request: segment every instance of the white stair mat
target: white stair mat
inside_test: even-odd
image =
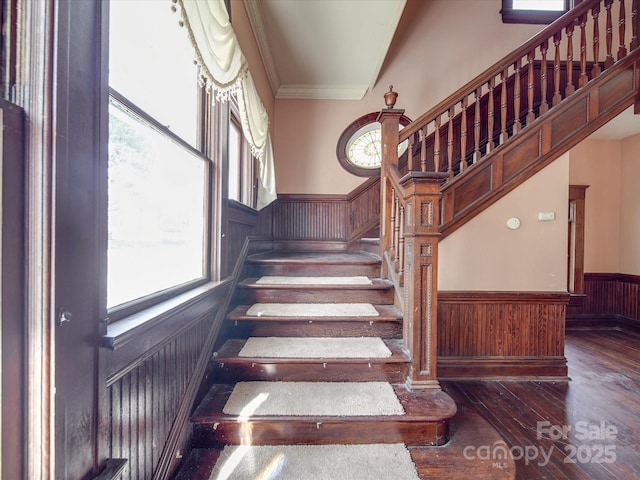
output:
[[[378,312],[372,304],[366,303],[262,303],[258,303],[251,306],[247,312],[247,316],[288,317],[350,317],[379,316]]]
[[[303,480],[420,480],[405,444],[365,444],[363,445],[296,445],[274,446],[225,446],[213,469],[210,480],[253,480],[258,479]]]
[[[404,410],[391,385],[386,382],[279,382],[258,381],[254,382],[240,382],[236,384],[223,410],[225,414],[249,418],[253,415],[296,416],[371,416],[404,415]]]
[[[372,281],[367,276],[344,276],[340,277],[336,276],[263,276],[256,281],[256,284],[283,285],[371,285]]]
[[[264,358],[386,358],[391,356],[391,352],[381,338],[376,337],[250,337],[237,355],[241,357]]]

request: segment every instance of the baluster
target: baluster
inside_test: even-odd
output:
[[[389,253],[391,258],[395,258],[395,251],[396,247],[395,240],[395,224],[396,220],[395,213],[395,205],[397,201],[396,193],[394,188],[391,188],[391,197],[390,220],[390,228],[388,233],[391,238],[390,250]]]
[[[400,217],[399,245],[398,249],[399,253],[398,266],[399,264],[398,276],[399,282],[402,287],[404,285],[405,255],[405,237],[404,224],[405,226],[404,217],[404,206],[400,205],[399,215]]]
[[[420,157],[421,169],[422,173],[427,171],[426,156],[426,144],[427,130],[427,126],[423,127],[419,131],[421,135],[421,152]]]
[[[480,131],[481,119],[480,115],[481,87],[478,87],[475,92],[475,99],[474,122],[474,146],[473,163],[479,162],[480,157]]]
[[[592,15],[594,24],[593,29],[593,48],[594,62],[593,67],[591,72],[592,78],[594,78],[600,75],[601,71],[599,60],[599,52],[600,48],[599,35],[599,22],[600,4],[598,4],[592,8]]]
[[[526,125],[528,125],[535,120],[534,105],[534,68],[535,50],[532,51],[527,54],[528,68],[528,80],[527,84],[528,102],[528,113],[526,119]]]
[[[460,148],[460,174],[464,171],[467,165],[466,162],[466,156],[467,134],[467,116],[468,98],[466,95],[461,102],[461,106],[462,110],[461,115],[461,125]]]
[[[395,251],[394,262],[396,273],[399,269],[399,265],[400,245],[400,227],[401,223],[400,210],[400,204],[399,197],[400,196],[396,195],[395,200],[395,217],[396,219],[394,231],[394,244],[398,246]]]
[[[560,61],[560,54],[561,32],[557,32],[554,36],[555,53],[554,64],[554,95],[552,99],[552,106],[554,106],[560,102],[562,98],[560,91],[560,70],[561,66]]]
[[[519,58],[514,64],[514,68],[515,72],[514,77],[514,116],[513,135],[517,134],[521,129],[520,115],[521,93],[521,79],[520,75],[521,61]]]
[[[507,81],[508,75],[507,68],[501,72],[501,105],[500,109],[501,121],[501,130],[499,143],[502,144],[507,140],[507,132],[506,128],[507,122],[507,110],[508,106],[507,99]]]
[[[540,46],[542,58],[541,75],[541,102],[539,110],[539,114],[542,115],[548,111],[549,105],[547,99],[548,82],[547,67],[547,62],[548,40],[545,40]]]
[[[453,169],[453,147],[454,143],[453,138],[453,127],[454,107],[451,107],[448,112],[448,142],[447,146],[448,162],[448,169],[449,179],[453,178],[454,174]]]
[[[588,77],[586,71],[587,54],[586,53],[586,28],[587,14],[585,13],[579,18],[580,34],[580,76],[578,82],[578,86],[581,87],[585,85],[588,81]]]
[[[605,68],[609,68],[613,65],[614,61],[612,53],[613,32],[612,19],[612,13],[611,11],[613,3],[613,0],[605,0],[606,18],[606,47]]]
[[[488,85],[489,92],[488,99],[488,120],[487,124],[488,144],[486,152],[487,153],[491,152],[495,147],[494,136],[494,108],[494,98],[495,78],[493,77],[489,80]]]
[[[438,172],[440,171],[440,129],[441,117],[439,113],[435,120],[435,126],[434,149],[434,161],[435,171]]]
[[[565,98],[575,92],[575,87],[573,83],[573,39],[574,25],[570,23],[566,28],[565,32],[567,37],[567,56],[566,67],[567,83],[565,89]]]
[[[638,29],[639,25],[638,24],[640,12],[639,13],[640,5],[638,0],[632,0],[631,22],[632,28],[632,37],[630,45],[631,51],[639,46],[640,46],[640,40],[638,36]]]
[[[625,45],[625,37],[626,17],[625,0],[620,0],[619,30],[619,47],[617,57],[618,61],[623,58],[627,55],[627,51]]]
[[[415,140],[414,141],[415,135],[411,135],[408,139],[408,147],[407,151],[408,155],[407,165],[408,171],[413,171],[415,170],[414,161],[414,157],[413,152]]]

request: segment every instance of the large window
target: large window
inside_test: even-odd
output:
[[[250,146],[243,134],[237,102],[232,98],[230,102],[229,143],[228,170],[228,195],[229,199],[237,201],[255,209],[257,201],[258,171],[257,159],[252,154]]]
[[[193,60],[194,54],[185,31],[178,26],[179,16],[172,12],[169,2],[141,0],[111,0],[110,5],[109,37],[109,78],[110,94],[109,117],[108,215],[108,262],[107,305],[112,313],[127,312],[182,291],[210,278],[209,253],[212,220],[211,215],[212,162],[206,155],[201,126],[205,108],[210,103],[202,99],[207,95],[198,85],[198,72]]]

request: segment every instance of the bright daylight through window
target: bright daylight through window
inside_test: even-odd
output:
[[[110,2],[109,84],[111,89],[109,116],[108,259],[107,306],[111,308],[174,287],[205,278],[207,274],[205,250],[209,223],[207,217],[209,161],[197,150],[199,98],[196,67],[193,62],[193,51],[186,34],[178,25],[179,18],[164,1],[129,0]]]
[[[512,8],[516,10],[533,10],[556,11],[561,11],[565,9],[565,0],[513,0]]]

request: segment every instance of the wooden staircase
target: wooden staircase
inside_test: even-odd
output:
[[[442,391],[411,391],[405,386],[410,361],[402,340],[402,320],[400,312],[394,305],[393,287],[390,282],[379,278],[381,258],[365,252],[272,252],[249,257],[247,264],[247,277],[238,286],[233,308],[227,318],[219,344],[211,360],[212,382],[207,393],[192,415],[193,449],[176,478],[208,478],[224,445],[305,445],[402,443],[408,446],[420,478],[456,478],[451,469],[450,458],[462,455],[460,448],[475,440],[478,432],[485,438],[500,438],[478,418],[465,423],[470,426],[480,422],[480,428],[472,429],[471,436],[462,427],[456,434],[456,442],[451,439],[450,423],[456,413],[455,403]],[[347,416],[322,416],[234,415],[223,413],[224,406],[237,382],[390,382],[405,415]],[[242,357],[238,355],[249,337],[379,337],[392,353],[384,358],[282,358]],[[372,304],[379,316],[257,316],[248,314],[251,305],[276,303],[295,304],[328,304],[346,302]],[[331,277],[359,275],[371,278],[371,285],[335,285],[323,283],[307,285],[289,285],[258,283],[257,278],[273,275]],[[497,477],[494,469],[487,465],[485,478],[510,478],[508,468]],[[437,464],[439,456],[450,459],[444,464]],[[436,476],[439,468],[444,476]],[[425,452],[425,446],[435,447]]]

